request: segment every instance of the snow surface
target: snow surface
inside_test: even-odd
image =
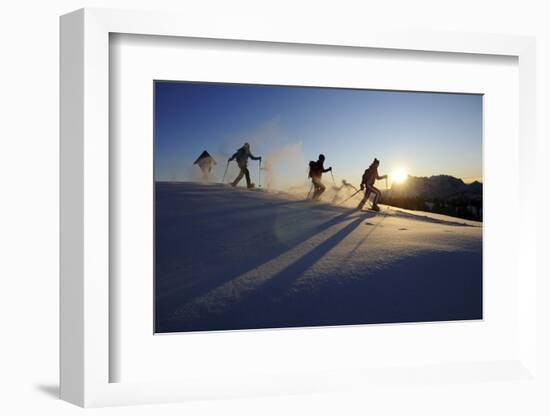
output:
[[[156,332],[171,332],[401,322],[482,319],[482,223],[439,215],[383,206],[380,213],[351,209],[359,202],[360,193],[341,206],[330,203],[304,201],[307,191],[293,194],[258,190],[249,191],[220,184],[176,183],[161,182],[156,184],[155,231],[155,310]],[[325,201],[341,201],[354,190],[329,188],[324,196]]]

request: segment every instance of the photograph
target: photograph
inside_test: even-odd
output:
[[[476,320],[483,320],[483,93],[382,90],[371,89],[157,80],[153,81],[154,157],[154,334],[215,331]]]

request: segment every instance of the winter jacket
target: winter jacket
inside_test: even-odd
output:
[[[252,155],[249,149],[249,148],[244,147],[244,146],[237,150],[237,152],[230,158],[230,162],[231,161],[236,159],[238,166],[243,169],[247,167],[248,158],[250,158],[254,160],[259,160],[260,158],[261,157],[256,157]]]
[[[323,173],[327,172],[331,169],[325,169],[324,167],[324,163],[319,160],[310,164],[310,169],[309,176],[313,178],[321,178],[322,174]]]
[[[378,168],[372,167],[365,171],[362,177],[362,180],[361,185],[369,186],[373,186],[376,180],[379,180],[384,178],[384,176],[379,176],[378,172]]]

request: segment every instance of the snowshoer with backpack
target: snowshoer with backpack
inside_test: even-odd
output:
[[[312,180],[312,184],[314,191],[312,198],[313,200],[318,201],[321,195],[325,190],[326,188],[321,181],[322,174],[327,172],[332,171],[332,167],[325,169],[324,166],[325,156],[322,154],[320,154],[318,160],[309,162],[309,176]]]
[[[371,208],[376,211],[381,211],[378,205],[381,195],[381,191],[377,189],[374,185],[375,181],[387,178],[387,175],[379,176],[378,172],[378,168],[380,163],[378,159],[375,158],[371,164],[368,169],[366,169],[362,177],[360,189],[365,191],[364,197],[358,205],[357,209],[361,210],[367,201],[371,193],[375,195],[373,204]]]
[[[262,157],[256,157],[251,154],[250,147],[249,143],[245,142],[243,146],[234,153],[228,160],[228,163],[235,159],[240,169],[240,173],[236,178],[231,184],[234,188],[239,182],[245,176],[248,189],[255,187],[254,183],[251,183],[249,171],[247,165],[249,158],[253,160],[262,160]]]

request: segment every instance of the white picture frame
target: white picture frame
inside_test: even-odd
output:
[[[359,371],[337,370],[321,379],[316,375],[283,374],[265,379],[234,382],[231,374],[221,374],[216,380],[192,377],[183,382],[110,383],[109,364],[116,359],[109,347],[110,329],[110,260],[109,255],[110,219],[109,90],[109,35],[113,33],[269,42],[342,47],[395,49],[402,50],[513,56],[519,61],[519,91],[520,183],[521,211],[534,202],[533,183],[527,175],[535,160],[535,40],[529,37],[479,34],[379,31],[374,29],[336,33],[321,28],[304,31],[296,28],[254,23],[237,25],[221,20],[207,27],[187,15],[98,9],[82,9],[61,17],[61,285],[60,393],[62,399],[84,407],[188,400],[196,398],[234,397],[268,394],[332,391],[353,384],[357,386],[395,378],[396,370],[383,368],[365,373]],[[418,370],[415,377],[430,379],[443,374],[466,381],[477,382],[471,370],[503,372],[517,376],[517,380],[536,379],[536,282],[536,218],[531,215],[520,215],[521,219],[517,244],[518,264],[522,279],[518,292],[519,353],[515,358],[499,363],[487,362],[458,365],[450,363]]]

